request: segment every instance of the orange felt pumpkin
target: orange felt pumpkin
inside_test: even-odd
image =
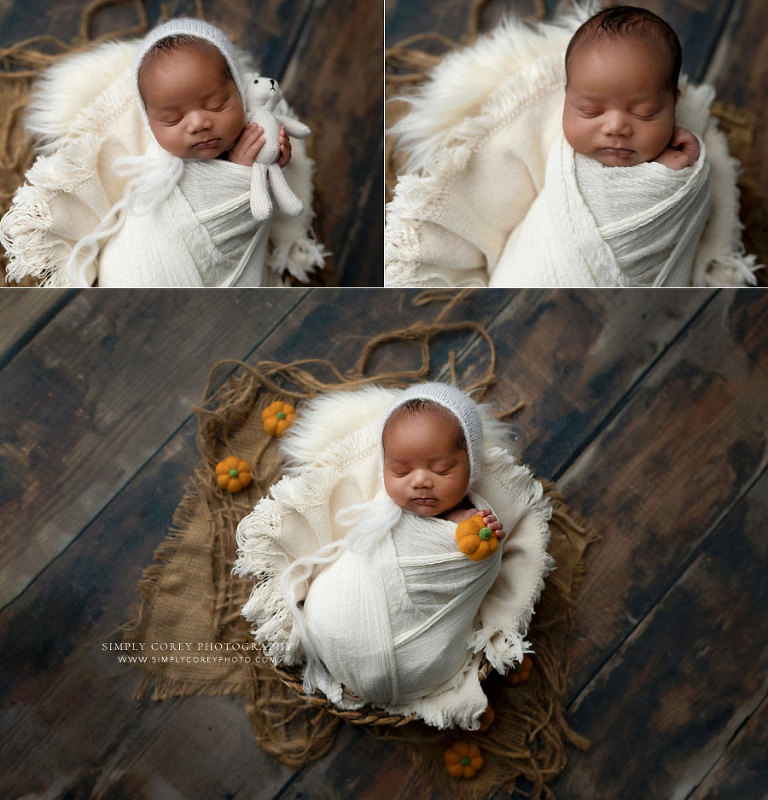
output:
[[[483,764],[483,759],[478,746],[473,742],[458,740],[446,749],[444,755],[447,772],[453,777],[462,778],[472,778]]]
[[[498,546],[498,540],[492,530],[486,526],[481,515],[477,515],[458,523],[455,535],[459,550],[474,561],[481,561],[495,553]]]
[[[231,493],[239,492],[250,484],[252,480],[249,464],[236,456],[229,456],[217,464],[215,470],[217,483],[222,488]]]
[[[517,685],[527,682],[530,678],[533,667],[533,660],[526,654],[521,662],[508,670],[506,677],[508,683],[512,685]]]
[[[296,418],[296,412],[294,407],[290,404],[279,401],[274,401],[262,411],[262,415],[263,425],[265,432],[272,436],[280,438]]]
[[[495,720],[495,713],[492,707],[488,705],[483,713],[480,718],[480,726],[478,730],[480,732],[486,731],[492,725]]]

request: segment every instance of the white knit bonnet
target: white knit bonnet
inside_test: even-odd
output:
[[[470,486],[479,478],[483,457],[483,439],[482,424],[476,403],[467,395],[451,385],[437,382],[415,384],[404,390],[390,406],[381,424],[381,434],[393,412],[411,400],[423,400],[433,402],[447,410],[458,420],[466,443],[470,469]]]
[[[238,62],[237,53],[233,44],[227,35],[217,27],[201,20],[190,18],[176,18],[162,24],[150,31],[138,45],[134,57],[132,73],[134,89],[143,119],[147,123],[146,110],[139,89],[138,78],[140,68],[146,56],[158,41],[175,36],[190,36],[204,41],[216,47],[226,60],[244,107],[246,106],[245,85]]]

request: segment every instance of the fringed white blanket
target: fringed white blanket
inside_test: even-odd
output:
[[[681,170],[673,170],[657,163],[646,163],[631,167],[607,167],[592,159],[576,154],[561,135],[556,141],[548,159],[544,185],[522,222],[513,230],[490,276],[490,287],[517,287],[690,286],[695,251],[710,208],[709,166],[704,145],[700,140],[701,153],[695,165]]]
[[[243,198],[237,192],[239,164],[185,163],[184,174],[164,201],[141,216],[118,208],[132,177],[129,171],[116,172],[112,167],[119,158],[152,156],[156,146],[142,120],[133,92],[130,70],[136,42],[112,42],[64,59],[46,71],[36,85],[26,122],[27,132],[37,140],[40,154],[15,195],[11,207],[0,222],[0,240],[8,256],[7,279],[14,281],[30,275],[46,286],[92,285],[109,286],[233,286],[280,285],[283,270],[303,280],[323,262],[324,251],[311,231],[313,164],[302,141],[293,142],[291,163],[284,170],[288,183],[304,203],[305,213],[293,219],[276,212],[270,224],[257,225],[243,214]],[[105,229],[113,224],[113,235],[103,237],[93,246],[99,251],[95,261],[69,257],[76,245],[101,225]],[[242,71],[254,71],[248,56],[241,53]],[[284,103],[280,113],[293,115]]]
[[[512,271],[498,265],[509,241],[546,185],[548,156],[561,135],[565,75],[564,54],[572,33],[588,15],[579,10],[552,23],[529,27],[520,21],[508,20],[473,45],[446,56],[411,100],[412,110],[392,128],[400,151],[408,156],[407,171],[400,176],[387,215],[385,238],[385,283],[389,286],[458,286],[515,285],[616,286],[653,284],[644,255],[641,264],[632,263],[633,235],[627,230],[619,243],[615,235],[620,228],[603,229],[585,217],[583,221],[593,234],[584,254],[572,253],[573,273],[536,277],[529,272],[522,282],[503,282],[501,276]],[[709,86],[693,87],[683,77],[676,122],[697,134],[706,147],[712,202],[687,275],[674,264],[663,285],[738,286],[754,282],[755,258],[744,253],[738,216],[737,163],[728,153],[726,141],[710,111],[715,91]],[[702,206],[690,207],[691,233],[697,233]],[[581,264],[589,258],[589,275]],[[615,247],[624,252],[617,260]],[[656,276],[667,273],[662,265]],[[616,261],[624,261],[618,272]]]
[[[549,506],[532,474],[512,457],[502,428],[485,407],[481,407],[485,443],[482,473],[474,500],[492,508],[508,533],[494,556],[476,563],[458,551],[454,537],[456,525],[440,519],[427,519],[399,510],[382,492],[379,449],[380,423],[397,392],[372,388],[320,397],[303,408],[283,447],[290,471],[238,526],[237,574],[254,576],[256,586],[242,613],[253,623],[256,641],[264,643],[275,663],[302,664],[307,656],[279,581],[291,562],[327,549],[327,564],[316,568],[297,593],[312,644],[324,664],[317,685],[342,709],[371,704],[396,714],[415,714],[436,727],[476,728],[487,702],[477,674],[483,654],[502,673],[531,648],[524,638],[551,561],[547,553]],[[360,553],[344,544],[349,529],[335,519],[339,509],[376,499],[396,510],[371,549]]]

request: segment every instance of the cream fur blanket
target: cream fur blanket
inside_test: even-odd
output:
[[[511,235],[525,218],[545,184],[548,156],[561,135],[564,92],[564,52],[573,32],[589,13],[578,11],[555,22],[532,27],[510,19],[468,48],[447,55],[412,99],[412,110],[392,128],[399,150],[408,156],[407,171],[399,177],[392,202],[388,205],[385,238],[385,283],[389,286],[488,286]],[[709,112],[715,91],[709,86],[692,87],[682,78],[677,122],[697,134],[705,145],[710,172],[712,204],[695,251],[689,277],[676,279],[678,285],[731,286],[754,282],[755,258],[744,254],[738,215],[737,162],[728,155],[726,141]],[[587,217],[586,222],[593,232],[590,269],[609,283],[594,283],[575,262],[574,274],[558,278],[558,285],[636,285],[619,280],[597,226]],[[534,279],[522,285],[548,285]]]
[[[184,175],[165,201],[145,215],[120,215],[122,224],[114,225],[114,235],[98,242],[99,254],[94,264],[82,269],[67,264],[75,244],[91,234],[124,195],[132,177],[129,172],[116,173],[112,166],[118,158],[151,155],[156,146],[144,125],[133,94],[130,71],[136,42],[111,42],[62,60],[47,70],[36,85],[26,121],[26,129],[37,142],[40,153],[0,224],[0,239],[7,253],[9,281],[31,275],[47,286],[89,285],[97,281],[100,286],[219,286],[280,285],[283,270],[303,280],[316,267],[322,265],[324,252],[311,231],[312,165],[302,141],[293,142],[293,155],[284,175],[304,204],[305,213],[295,219],[276,213],[270,225],[257,226],[242,213],[246,198],[238,191],[237,165],[197,164],[190,171],[205,175]],[[248,55],[239,54],[243,71],[254,71]],[[286,104],[280,113],[291,114]]]
[[[301,664],[305,659],[301,636],[279,584],[288,564],[326,548],[328,565],[316,568],[295,599],[304,602],[304,619],[328,673],[318,683],[333,702],[344,709],[372,704],[397,714],[416,714],[433,726],[476,728],[487,703],[477,674],[482,654],[502,673],[530,648],[524,637],[551,560],[547,553],[549,506],[529,470],[519,465],[510,453],[503,426],[495,421],[486,407],[480,407],[485,443],[481,477],[476,486],[478,499],[492,508],[508,532],[495,556],[475,564],[456,550],[453,523],[399,512],[371,549],[359,554],[341,544],[349,530],[335,518],[339,509],[381,497],[380,422],[397,393],[377,387],[322,396],[300,409],[298,421],[286,436],[283,448],[289,472],[237,527],[238,557],[234,572],[255,577],[254,590],[242,613],[253,623],[256,641],[264,643],[275,663]]]

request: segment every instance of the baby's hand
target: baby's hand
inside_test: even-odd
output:
[[[246,166],[252,166],[257,155],[265,143],[263,128],[257,124],[253,123],[245,126],[228,154],[228,161]]]
[[[288,135],[281,124],[279,132],[279,136],[280,154],[277,161],[278,167],[284,167],[291,161],[292,147]]]
[[[451,521],[458,523],[479,515],[483,517],[483,521],[486,527],[493,531],[497,539],[502,539],[505,534],[502,529],[502,525],[490,509],[481,509],[473,508],[458,512],[450,517]]]
[[[482,516],[485,526],[492,530],[497,539],[501,540],[505,534],[501,523],[491,511],[490,509],[481,509],[475,511],[476,514]]]
[[[698,141],[694,135],[686,129],[678,126],[674,129],[672,138],[666,149],[654,160],[674,170],[680,170],[696,163],[700,153],[700,149]]]

